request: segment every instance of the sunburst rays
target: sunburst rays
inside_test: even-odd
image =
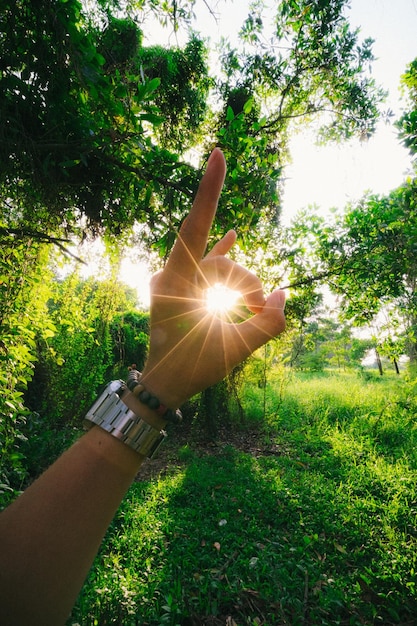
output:
[[[152,281],[151,340],[153,357],[148,362],[146,376],[154,379],[158,372],[166,371],[169,381],[169,396],[187,397],[223,378],[238,363],[272,336],[256,314],[265,311],[265,301],[260,281],[257,277],[225,256],[230,246],[226,243],[202,258],[196,258],[191,241],[188,247],[186,238],[180,233],[166,266]],[[181,394],[177,394],[175,382],[178,376],[182,381]],[[183,377],[183,371],[187,372],[187,382]]]

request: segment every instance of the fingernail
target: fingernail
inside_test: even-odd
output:
[[[282,308],[283,310],[285,309],[286,299],[286,295],[284,291],[283,290],[279,290],[281,291],[278,291],[278,308]]]

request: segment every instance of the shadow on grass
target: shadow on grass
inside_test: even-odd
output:
[[[273,454],[252,454],[227,446],[215,454],[200,453],[186,446],[180,456],[181,463],[156,479],[132,486],[107,536],[69,624],[134,626],[262,625],[417,624],[415,573],[417,569],[415,516],[417,504],[416,487],[405,466],[390,478],[378,465],[382,460],[375,455],[373,468],[370,452],[359,447],[352,456],[338,439],[338,429],[319,435],[310,430],[310,436],[300,442],[300,432],[289,432],[278,439]]]

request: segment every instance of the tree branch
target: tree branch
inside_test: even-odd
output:
[[[311,276],[297,280],[284,286],[279,288],[283,290],[286,289],[296,288],[302,286],[308,286],[323,280],[324,279],[329,278],[340,275],[340,274],[343,269],[346,273],[350,273],[355,271],[354,267],[350,268],[345,265],[349,262],[346,258],[345,262],[331,270],[323,271]]]
[[[335,270],[331,271],[324,271],[312,276],[304,278],[294,282],[288,284],[279,288],[283,290],[286,289],[296,288],[302,286],[307,286],[320,281],[325,278],[329,278],[329,277],[337,275],[338,271]]]
[[[0,227],[0,239],[10,236],[14,236],[20,239],[24,239],[31,238],[39,242],[55,245],[65,254],[73,258],[78,262],[87,265],[87,263],[69,250],[62,244],[72,242],[68,239],[58,238],[39,231],[23,228],[19,228]]]
[[[166,179],[160,176],[148,173],[141,168],[129,165],[113,157],[102,154],[99,157],[102,161],[110,163],[130,173],[136,174],[144,180],[150,182],[156,181],[164,187],[173,189],[181,193],[192,200],[194,197],[194,191],[185,189],[178,183]]]

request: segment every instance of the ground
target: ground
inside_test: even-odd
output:
[[[177,426],[175,431],[170,434],[168,440],[159,449],[154,459],[148,459],[141,468],[140,472],[137,477],[138,482],[147,481],[164,473],[172,464],[181,465],[180,455],[178,453],[184,446],[190,445],[197,454],[202,455],[218,454],[226,445],[230,445],[255,457],[269,455],[276,455],[280,453],[279,445],[269,443],[264,445],[258,428],[241,430],[234,430],[233,428],[219,429],[215,437],[205,436],[203,432],[197,434],[193,433],[190,425],[186,424],[182,426]]]
[[[164,445],[160,447],[154,459],[148,459],[141,468],[140,472],[137,477],[137,481],[149,481],[165,473],[173,464],[177,467],[182,464],[179,452],[185,445],[190,445],[195,453],[202,456],[219,454],[224,447],[229,445],[254,456],[280,454],[279,447],[275,444],[261,445],[262,438],[258,429],[233,430],[233,428],[219,429],[215,437],[205,436],[201,430],[196,434],[188,423],[176,428]],[[194,616],[186,618],[181,622],[181,626],[239,626],[229,614],[221,616]],[[247,597],[243,599],[250,610],[262,615],[262,601],[254,590],[247,590]]]

